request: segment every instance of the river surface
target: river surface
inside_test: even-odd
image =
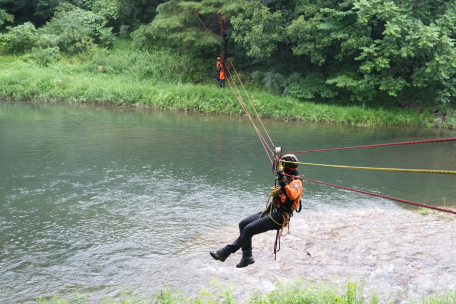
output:
[[[118,297],[123,288],[136,294],[152,295],[167,285],[193,296],[212,279],[198,271],[214,261],[195,253],[218,249],[200,240],[205,233],[233,226],[242,218],[263,208],[274,180],[268,159],[249,121],[244,117],[212,116],[129,108],[11,103],[0,103],[0,281],[1,303],[33,303],[38,297],[63,296],[76,292],[86,293],[92,302],[107,297]],[[456,131],[433,128],[391,127],[359,128],[339,125],[265,120],[265,125],[276,145],[282,145],[285,151],[306,150],[449,137],[456,137]],[[299,166],[300,174],[308,178],[437,206],[456,206],[455,175],[383,172]],[[437,143],[300,154],[299,161],[341,165],[447,170],[456,170],[456,142]],[[394,202],[313,183],[304,182],[304,212],[344,212],[349,209],[377,208],[396,210],[411,208]]]

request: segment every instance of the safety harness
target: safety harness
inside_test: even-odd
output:
[[[280,200],[279,194],[281,189],[276,185],[271,191],[270,195],[266,204],[266,208],[261,214],[259,218],[262,218],[265,212],[269,211],[269,216],[272,221],[279,226],[281,226],[281,228],[277,230],[276,237],[274,245],[274,256],[276,261],[276,255],[280,250],[280,238],[290,234],[290,220],[293,215],[294,210],[298,213],[302,211],[302,204],[300,200],[299,207],[295,210],[291,209],[291,212],[286,211],[283,203],[277,204],[277,201]],[[282,225],[274,219],[272,215],[273,212],[277,212],[277,209],[280,209],[283,218]],[[286,227],[288,231],[284,234],[283,232]],[[291,199],[287,195],[287,201]],[[292,181],[296,178],[291,177]]]

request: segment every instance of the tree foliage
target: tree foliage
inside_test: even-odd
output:
[[[46,64],[59,56],[60,52],[71,54],[91,49],[94,44],[110,46],[114,38],[113,31],[123,35],[130,31],[135,45],[142,49],[172,48],[179,53],[203,60],[228,53],[238,67],[251,76],[254,83],[277,95],[289,95],[302,99],[319,99],[331,102],[364,103],[374,100],[387,100],[399,103],[404,100],[431,100],[443,103],[456,101],[456,2],[447,0],[198,0],[189,1],[175,0],[51,0],[0,0],[0,25],[4,31],[1,37],[3,47],[12,52],[33,51]]]
[[[224,31],[229,24],[229,18],[243,9],[243,1],[239,0],[212,0],[190,1],[182,1],[174,0],[159,5],[157,8],[157,16],[150,25],[141,29],[133,36],[136,41],[140,42],[142,37],[146,35],[166,42],[170,45],[178,46],[186,50],[197,52],[203,48],[210,49],[221,48],[225,39]]]

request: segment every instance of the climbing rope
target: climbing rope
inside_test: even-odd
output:
[[[357,192],[387,199],[407,204],[423,207],[436,210],[454,214],[456,214],[456,210],[446,209],[442,208],[423,204],[418,203],[401,199],[391,197],[379,194],[369,192],[355,189],[341,186],[327,183],[319,181],[309,179],[301,177],[293,176],[285,174],[286,176],[290,176],[299,179],[306,181],[308,181],[325,185],[340,188],[346,190]]]
[[[444,170],[434,170],[412,169],[408,169],[388,168],[366,167],[349,166],[335,165],[320,164],[310,163],[297,162],[281,161],[284,163],[289,163],[307,165],[312,166],[329,167],[336,168],[357,169],[367,170],[386,171],[406,172],[419,173],[426,173],[447,174],[456,174],[456,171]]]
[[[232,62],[230,57],[228,57],[229,60],[241,85],[244,90],[245,93],[249,100],[251,105],[254,110],[256,115],[260,122],[273,147],[275,146],[264,125],[261,119],[261,118],[257,112],[255,107],[246,90]],[[229,67],[226,64],[227,68]]]
[[[264,138],[259,130],[256,126],[249,112],[240,92],[239,91],[235,82],[232,78],[231,72],[228,67],[229,66],[226,66],[229,74],[231,76],[228,78],[228,82],[230,86],[230,87],[235,95],[244,111],[252,123],[260,139],[269,150],[272,154],[274,152],[273,151]],[[237,95],[234,91],[232,85],[231,87],[230,77],[237,92]]]
[[[267,147],[272,153],[272,150],[268,145],[261,133],[256,126],[242,98],[241,94],[240,94],[234,81],[233,82],[234,87],[235,86],[236,90],[239,94],[239,96],[237,95],[232,86],[230,80],[231,76],[231,72],[228,70],[230,77],[228,78],[227,79],[231,89],[233,92],[244,111],[251,122],[260,140],[261,144],[262,144],[269,159],[272,165],[273,162],[267,150]]]
[[[456,137],[451,138],[436,139],[424,140],[414,141],[402,142],[394,143],[376,144],[372,145],[356,146],[350,147],[334,148],[322,149],[303,151],[280,153],[281,154],[288,154],[293,153],[291,154],[304,153],[316,152],[329,151],[337,150],[356,149],[361,148],[382,147],[386,146],[407,145],[411,144],[430,143],[439,142],[452,141],[456,141]]]

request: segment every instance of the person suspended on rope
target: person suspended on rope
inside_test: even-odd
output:
[[[254,263],[255,261],[252,254],[252,236],[272,230],[278,230],[283,227],[284,219],[289,219],[300,204],[302,189],[302,181],[293,177],[288,177],[284,174],[298,177],[300,176],[297,170],[298,165],[293,163],[285,163],[284,171],[277,170],[279,184],[280,188],[275,193],[273,197],[273,201],[268,205],[264,211],[253,214],[242,220],[239,224],[240,235],[231,245],[227,245],[223,248],[219,250],[210,252],[210,255],[216,260],[223,262],[232,254],[242,248],[242,256],[241,261],[235,267],[242,268]],[[293,154],[287,154],[281,157],[281,160],[291,162],[298,162],[297,157]]]
[[[218,83],[220,88],[224,88],[225,86],[225,77],[226,79],[225,73],[222,62],[221,61],[221,57],[217,57],[217,77]]]

